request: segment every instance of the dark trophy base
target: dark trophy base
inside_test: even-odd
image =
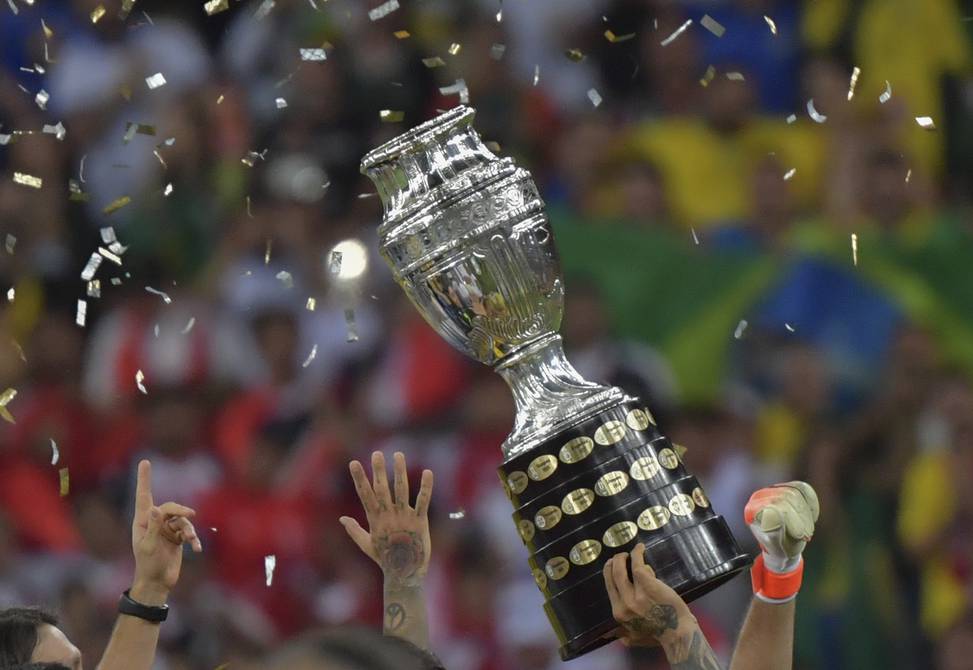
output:
[[[559,640],[561,660],[572,660],[613,640],[616,627],[601,573],[607,559],[642,542],[646,545],[646,560],[660,578],[688,602],[714,589],[750,565],[753,558],[740,550],[724,519],[715,512],[695,477],[687,472],[673,445],[658,431],[649,411],[633,402],[617,405],[565,431],[526,453],[508,460],[498,470],[515,510],[513,518],[530,553],[529,563],[536,581],[546,599],[545,610]]]

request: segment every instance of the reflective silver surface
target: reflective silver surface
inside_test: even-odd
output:
[[[380,249],[395,278],[428,323],[455,348],[492,367],[505,378],[513,393],[517,408],[514,428],[502,446],[505,459],[522,453],[567,427],[626,399],[622,390],[585,381],[565,358],[558,333],[563,310],[563,286],[557,252],[542,201],[529,172],[489,152],[472,125],[474,110],[461,105],[395,138],[365,156],[360,169],[375,183],[385,210],[379,231]]]

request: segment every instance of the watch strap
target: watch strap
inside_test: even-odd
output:
[[[159,623],[164,622],[167,618],[169,610],[168,605],[154,606],[146,605],[138,602],[130,597],[130,590],[126,590],[122,595],[119,601],[118,608],[119,613],[139,618],[152,623]]]

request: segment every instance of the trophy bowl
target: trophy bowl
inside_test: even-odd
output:
[[[611,640],[616,627],[600,571],[609,557],[642,541],[655,574],[688,601],[706,593],[747,567],[752,558],[741,552],[724,519],[715,513],[697,480],[687,472],[675,448],[658,429],[649,409],[621,389],[586,381],[566,359],[558,332],[563,312],[564,288],[557,251],[541,198],[529,172],[489,151],[472,125],[475,110],[461,105],[387,142],[365,156],[360,169],[375,183],[385,211],[379,230],[380,251],[398,283],[427,322],[455,348],[496,370],[510,386],[517,407],[514,427],[501,446],[504,461],[498,470],[503,487],[514,507],[513,519],[527,548],[533,577],[546,599],[545,610],[559,641],[562,660],[573,659]]]

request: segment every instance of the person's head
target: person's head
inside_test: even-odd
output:
[[[441,662],[429,653],[398,637],[382,635],[373,630],[361,628],[341,628],[332,630],[314,633],[304,636],[288,644],[271,658],[267,670],[445,670]]]
[[[57,618],[52,614],[38,608],[9,608],[0,611],[0,667],[17,667],[30,664],[54,664],[55,669],[58,665],[74,670],[81,670],[82,664],[81,653],[57,626]]]

